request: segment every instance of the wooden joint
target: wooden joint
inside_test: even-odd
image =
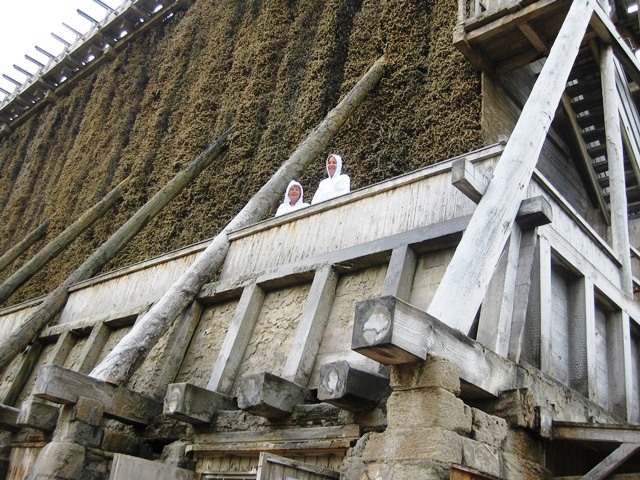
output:
[[[451,173],[451,184],[477,204],[485,193],[490,180],[466,158],[461,158],[452,162]]]
[[[78,372],[72,371],[56,365],[45,365],[40,368],[33,392],[36,397],[62,404],[76,404],[81,396],[99,401],[103,406],[105,416],[116,419],[124,423],[143,425],[148,425],[152,419],[162,412],[162,407],[161,403],[142,394],[124,387],[114,385]]]
[[[359,412],[372,410],[384,398],[388,396],[391,390],[389,384],[389,378],[375,373],[357,369],[349,365],[347,361],[342,360],[335,362],[323,364],[320,370],[320,376],[318,388],[318,400],[323,401],[353,412]]]
[[[239,408],[255,415],[270,419],[286,417],[292,413],[295,406],[303,403],[310,398],[310,390],[295,383],[267,372],[242,375],[238,390],[238,404]]]
[[[30,397],[23,402],[20,409],[15,423],[20,427],[27,427],[46,432],[50,432],[55,430],[59,418],[60,410],[58,406],[48,404],[32,397]]]
[[[234,410],[238,408],[232,397],[205,389],[188,383],[176,383],[168,385],[166,395],[164,399],[163,415],[191,424],[210,424],[215,414],[218,410]]]
[[[521,203],[516,217],[516,221],[523,230],[532,229],[541,226],[549,224],[553,221],[553,211],[549,202],[542,195],[530,198],[524,199]]]
[[[425,360],[427,356],[427,350],[416,334],[416,328],[420,329],[420,325],[415,322],[414,318],[403,314],[396,308],[398,299],[393,295],[357,302],[352,338],[351,349],[385,365],[409,363]]]

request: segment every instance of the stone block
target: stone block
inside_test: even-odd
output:
[[[95,426],[100,426],[104,411],[102,404],[98,401],[94,399],[82,396],[80,396],[76,404],[74,405],[71,419],[76,420]]]
[[[500,447],[503,443],[507,435],[508,429],[508,423],[503,419],[486,413],[481,410],[472,407],[472,438],[480,442],[497,447]]]
[[[39,454],[30,474],[31,480],[81,480],[83,477],[83,469],[85,461],[85,448],[75,443],[59,442],[51,442],[45,446]]]
[[[522,429],[516,427],[508,428],[507,437],[504,444],[504,451],[517,456],[531,462],[538,463],[543,463],[544,453],[543,448],[539,438],[533,435],[530,431]]]
[[[138,456],[144,452],[144,440],[116,430],[105,429],[101,445],[101,449],[110,452],[128,454],[126,455]]]
[[[497,448],[493,447],[471,439],[463,438],[462,444],[463,452],[463,460],[462,465],[472,468],[480,472],[488,474],[496,477],[500,476],[501,469],[500,454]]]
[[[190,442],[184,441],[177,441],[165,446],[162,451],[161,462],[165,464],[180,468],[195,470],[195,462],[190,457],[186,455],[186,446],[190,444]]]
[[[70,442],[79,444],[86,447],[93,448],[100,446],[103,434],[103,429],[80,421],[73,421],[71,422],[64,422],[59,424],[55,432],[54,437],[55,441],[60,442]]]
[[[387,401],[387,415],[388,429],[404,429],[412,425],[418,425],[422,427],[439,427],[465,434],[470,434],[472,427],[472,418],[471,409],[452,393],[442,388],[435,387],[414,390],[400,391],[394,391]]]
[[[496,399],[485,400],[475,402],[475,406],[487,413],[505,419],[509,424],[531,429],[535,427],[535,412],[533,394],[527,389],[523,388],[504,392]]]
[[[552,480],[553,477],[550,471],[538,463],[530,462],[512,454],[504,453],[503,456],[503,465],[501,478],[508,480]]]
[[[402,430],[388,430],[382,433],[373,433],[363,452],[363,462],[368,463],[386,461],[425,460],[444,463],[461,463],[462,457],[462,437],[453,432],[440,428],[417,428],[413,427]]]
[[[458,366],[446,359],[429,355],[425,361],[411,364],[394,365],[391,369],[390,384],[393,390],[407,390],[419,388],[440,387],[458,396],[461,390],[460,383],[460,370]]]

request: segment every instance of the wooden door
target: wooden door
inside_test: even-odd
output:
[[[338,472],[322,467],[307,464],[265,452],[262,452],[259,459],[256,480],[314,480],[339,479],[340,476]]]

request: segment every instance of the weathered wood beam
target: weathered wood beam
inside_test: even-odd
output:
[[[0,285],[0,304],[6,301],[9,297],[38,272],[50,261],[55,258],[94,223],[103,216],[122,198],[123,188],[128,179],[126,179],[109,192],[106,196],[81,215],[78,219],[44,247]]]
[[[586,442],[596,442],[601,443],[605,442],[622,443],[640,443],[640,426],[636,425],[622,424],[603,424],[553,421],[552,438],[555,440],[568,440]]]
[[[553,210],[550,203],[542,196],[537,196],[524,199],[521,203],[516,216],[515,220],[522,230],[527,230],[552,223],[553,219]]]
[[[10,386],[6,392],[2,402],[4,405],[14,406],[20,393],[28,380],[37,361],[43,349],[43,344],[40,342],[34,342],[23,355],[22,361],[11,381]]]
[[[69,287],[77,282],[88,279],[95,274],[124,248],[168,203],[197,177],[225,148],[231,129],[225,133],[171,180],[142,207],[86,260],[72,274],[47,296],[37,309],[24,320],[21,325],[0,343],[0,367],[4,366],[14,358],[16,354],[25,348],[28,344],[49,321],[53,319],[66,303]]]
[[[28,427],[47,432],[51,432],[55,430],[59,416],[60,410],[58,406],[48,404],[30,396],[21,405],[16,421],[17,427]]]
[[[22,240],[7,251],[0,257],[0,272],[2,271],[25,251],[32,245],[45,235],[50,223],[50,219],[48,219],[31,232]]]
[[[310,396],[310,390],[287,380],[267,372],[260,372],[243,375],[239,383],[237,400],[239,408],[255,415],[271,419],[286,417],[292,413],[295,406],[304,403]]]
[[[519,387],[519,367],[511,362],[487,349],[479,343],[428,314],[394,297],[382,297],[358,302],[356,308],[351,349],[386,365],[391,365],[425,360],[428,354],[447,358],[459,366],[462,380],[483,392],[496,396],[502,391]]]
[[[636,452],[640,447],[640,443],[622,443],[619,447],[582,477],[585,480],[604,480]]]
[[[489,184],[490,180],[484,173],[477,168],[466,158],[462,158],[452,162],[451,175],[451,183],[460,191],[475,203],[479,203]]]
[[[308,384],[333,303],[338,279],[338,274],[329,264],[318,270],[315,275],[301,316],[299,320],[294,339],[282,372],[282,378],[303,386]]]
[[[76,371],[86,374],[90,372],[95,365],[112,331],[103,321],[93,326],[90,334],[78,358]]]
[[[414,276],[417,262],[416,254],[407,243],[393,249],[383,284],[381,296],[395,296],[405,301],[409,301]]]
[[[622,418],[631,419],[631,406],[638,403],[637,398],[633,391],[633,386],[636,382],[634,378],[633,370],[635,361],[632,354],[630,324],[628,315],[620,309],[609,314],[607,339],[608,358],[611,378],[616,380],[609,383],[609,408]]]
[[[502,250],[507,240],[521,202],[526,194],[527,188],[579,48],[594,7],[595,0],[586,0],[579,2],[573,2],[556,40],[518,120],[500,160],[496,166],[492,180],[476,209],[435,294],[428,310],[432,316],[465,333],[469,332]]]
[[[228,232],[261,220],[272,207],[276,204],[290,179],[300,176],[309,162],[317,157],[354,111],[359,106],[378,83],[384,74],[385,58],[381,56],[353,88],[298,147],[291,156],[233,219],[212,241],[191,266],[170,288],[167,292],[90,374],[94,377],[116,383],[122,383],[128,379],[175,319],[193,301],[201,287],[207,283],[222,264],[229,248]]]
[[[224,394],[230,394],[261,309],[265,296],[264,290],[256,284],[245,287],[219,352],[211,375],[207,384],[207,390]]]
[[[0,403],[0,429],[11,431],[15,431],[20,430],[16,423],[17,418],[19,413],[19,409],[9,406]]]
[[[217,410],[227,410],[238,409],[232,397],[205,389],[188,383],[174,383],[167,387],[166,395],[164,400],[163,415],[191,424],[210,424],[212,421]]]
[[[359,412],[371,410],[384,398],[390,394],[389,378],[379,374],[354,368],[345,360],[323,364],[320,369],[320,376],[318,384],[318,400],[323,401],[353,412]]]
[[[612,48],[606,45],[602,45],[600,55],[600,73],[602,89],[607,157],[608,164],[612,246],[621,264],[621,289],[632,297],[632,273],[629,252],[629,241],[628,218],[624,158],[616,82],[615,64]]]
[[[34,396],[60,404],[74,404],[78,402],[79,397],[87,397],[99,402],[103,405],[105,415],[126,423],[141,425],[148,425],[154,417],[161,414],[162,410],[161,403],[133,390],[101,381],[78,372],[72,371],[56,365],[44,365],[40,369],[33,391]]]
[[[607,224],[610,224],[609,209],[608,204],[603,197],[602,190],[596,177],[592,164],[592,160],[581,132],[581,128],[578,122],[576,114],[566,93],[564,93],[561,98],[562,105],[565,113],[573,139],[578,148],[578,157],[582,164],[583,170],[587,175],[590,187],[596,198],[599,207]]]

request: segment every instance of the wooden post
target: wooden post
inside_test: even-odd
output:
[[[50,223],[50,219],[48,219],[30,233],[21,241],[6,252],[0,257],[0,272],[2,271],[25,251],[42,237],[46,232]]]
[[[81,234],[97,220],[103,216],[118,200],[122,198],[122,189],[127,180],[125,180],[118,185],[101,200],[88,210],[75,222],[61,233],[44,247],[12,275],[0,285],[0,304],[7,300],[8,298],[51,260],[55,258],[77,238]]]
[[[292,155],[223,230],[212,241],[191,266],[170,288],[167,292],[118,344],[110,353],[90,374],[96,378],[107,380],[113,383],[124,383],[139,365],[175,319],[194,299],[201,287],[208,282],[224,261],[230,245],[227,233],[262,219],[280,198],[291,178],[299,177],[309,162],[316,159],[352,113],[362,102],[383,76],[385,63],[385,58],[381,56],[355,86],[298,147]]]
[[[467,335],[471,327],[503,248],[509,236],[512,225],[521,202],[525,195],[538,158],[592,13],[595,0],[585,0],[578,2],[573,2],[542,70],[526,103],[494,173],[492,180],[481,200],[460,242],[430,305],[428,313]]]
[[[122,250],[170,201],[196,178],[225,148],[231,129],[229,129],[157,193],[142,207],[61,284],[47,296],[34,312],[29,315],[22,324],[0,343],[0,367],[7,365],[15,356],[19,352],[25,348],[29,343],[48,322],[53,319],[64,306],[68,297],[68,290],[71,285],[91,277],[96,273]]]
[[[620,278],[621,290],[632,296],[632,280],[631,263],[629,251],[629,241],[627,203],[622,139],[618,106],[618,97],[615,78],[615,65],[612,47],[607,45],[601,45],[600,54],[600,62],[606,142],[607,157],[609,169],[609,183],[611,223],[611,232],[613,248],[621,264]]]

